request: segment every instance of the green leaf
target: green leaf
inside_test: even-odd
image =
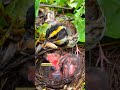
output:
[[[67,4],[67,0],[55,0],[57,1],[53,4],[59,6],[65,6],[63,5]]]
[[[78,3],[76,2],[72,2],[74,3],[68,3],[68,5],[72,8],[76,8],[76,7]]]
[[[38,29],[36,29],[36,32],[40,34],[38,35],[45,35],[46,31],[50,26],[49,24],[45,23],[43,25],[38,27]]]
[[[98,0],[99,3],[104,12],[106,19],[107,22],[106,23],[107,31],[106,29],[105,35],[112,38],[120,38],[120,1],[118,0]]]
[[[68,19],[75,19],[72,21],[76,28],[78,32],[79,36],[79,37],[78,41],[83,42],[85,42],[85,18],[80,17],[84,14],[85,14],[85,0],[40,0],[40,3],[50,4],[48,5],[52,4],[51,5],[63,6],[65,7],[69,6],[73,8],[75,8],[73,13],[70,11],[71,12],[66,12],[65,15]],[[38,31],[40,35],[41,34],[45,33],[46,29],[47,31],[48,26],[44,25],[40,26],[37,30],[36,28],[37,33]],[[61,18],[61,19],[58,20],[60,21],[65,20]],[[58,11],[57,12],[61,9],[57,9]]]
[[[78,32],[79,36],[78,41],[83,42],[85,42],[85,20],[81,20],[80,19],[73,21],[73,22]]]
[[[39,16],[38,15],[39,8],[40,0],[35,0],[35,17]]]
[[[4,10],[5,12],[4,7],[2,1],[0,1],[0,28],[4,28],[3,27],[8,25],[6,20],[5,19],[6,14],[5,14]]]
[[[82,0],[78,0],[78,3],[75,10],[77,10],[83,3],[84,2],[86,1]]]
[[[0,16],[0,28],[2,28],[8,25],[5,19],[5,18]]]
[[[23,26],[26,19],[26,13],[29,7],[33,5],[34,5],[34,1],[32,0],[13,0],[5,9],[5,11],[11,19],[13,21],[11,22],[18,25],[15,26]]]
[[[82,18],[81,15],[84,14],[85,14],[85,5],[84,0],[81,5],[81,8],[77,10],[75,10],[75,12],[74,16],[75,20],[73,22],[76,28],[79,35],[78,41],[83,42],[85,42],[85,18]]]
[[[4,7],[2,1],[0,1],[0,11],[3,12],[4,11]]]

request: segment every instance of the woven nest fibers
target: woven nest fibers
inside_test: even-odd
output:
[[[39,90],[42,88],[49,88],[56,89],[60,89],[64,90],[63,89],[65,85],[69,85],[74,82],[78,83],[75,81],[79,78],[78,77],[82,76],[84,66],[83,61],[84,60],[81,60],[80,56],[75,55],[77,54],[73,54],[65,52],[63,53],[59,53],[60,57],[58,60],[58,62],[56,66],[52,64],[52,62],[51,61],[47,60],[46,61],[46,57],[48,56],[44,55],[39,58],[42,58],[38,61],[40,61],[39,64],[36,65],[36,69],[35,84],[36,88]],[[54,54],[57,52],[55,51],[51,52],[48,54],[53,56],[51,57],[54,58]],[[43,63],[46,63],[51,64],[48,62],[51,62],[52,65],[46,66],[42,66]]]

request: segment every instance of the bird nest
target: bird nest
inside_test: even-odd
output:
[[[120,75],[120,47],[117,47],[119,44],[116,43],[115,45],[114,42],[112,42],[108,44],[103,44],[101,45],[103,49],[104,53],[106,57],[110,62],[111,63],[108,63],[104,62],[104,68],[106,72],[109,79],[109,90],[116,90],[120,89],[120,77],[119,79]],[[86,66],[93,67],[95,67],[96,61],[96,57],[97,59],[99,55],[99,51],[97,46],[96,48],[92,49],[90,53],[89,51],[90,54],[86,53]],[[87,56],[89,55],[91,57],[91,61]],[[115,39],[111,40],[114,41],[114,40]],[[100,65],[99,66],[100,68]]]
[[[78,56],[75,54],[71,54],[69,51],[67,52],[62,53],[62,57],[59,60],[58,66],[60,67],[59,70],[55,70],[55,67],[50,65],[51,66],[42,66],[43,61],[44,62],[49,62],[45,60],[44,55],[47,53],[43,53],[45,54],[39,56],[39,59],[37,58],[38,61],[36,65],[35,85],[38,90],[40,90],[44,88],[60,89],[66,88],[65,87],[65,85],[69,85],[76,86],[80,88],[78,84],[78,83],[81,84],[80,82],[83,82],[85,77],[84,74],[84,68],[85,70],[84,65],[85,67],[84,62],[84,51]],[[74,69],[74,73],[70,74],[70,71],[72,67],[76,67]],[[53,50],[48,53],[51,53],[56,52]]]

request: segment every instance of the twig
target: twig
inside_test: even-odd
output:
[[[29,60],[34,59],[34,55],[32,55],[28,57],[27,58],[25,54],[24,56],[22,56],[16,60],[16,61],[11,64],[10,64],[3,70],[4,72],[8,70],[12,70],[11,69],[16,67],[25,62]],[[26,57],[26,58],[25,59],[25,57]]]
[[[112,42],[101,44],[101,47],[114,45],[120,45],[120,42],[119,41],[116,41]],[[96,45],[96,48],[100,47],[98,46],[100,45]]]
[[[71,10],[72,8],[63,7],[51,5],[41,4],[38,5],[42,7],[47,7],[56,8],[67,9]]]
[[[3,83],[2,81],[1,90],[2,90],[3,87],[6,83],[8,79],[7,77],[6,79],[4,79]]]
[[[116,65],[118,61],[120,56],[118,56],[118,57],[115,61],[115,62],[111,71],[110,82],[110,88],[112,85],[111,86],[112,83],[112,77],[113,77],[116,66]]]
[[[49,49],[42,51],[39,53],[38,53],[37,57],[40,56],[45,53],[49,51],[53,50],[55,49]],[[57,50],[57,49],[56,48],[56,50]]]

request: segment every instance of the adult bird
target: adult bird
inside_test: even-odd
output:
[[[99,57],[96,64],[96,67],[101,60],[101,66],[102,70],[104,68],[103,66],[103,62],[104,60],[109,63],[109,62],[105,56],[101,47],[100,42],[100,41],[104,35],[104,33],[106,29],[106,20],[102,9],[97,1],[98,0],[86,0],[86,18],[85,16],[86,20],[86,50],[88,51],[92,49],[96,46],[97,42],[99,45]]]
[[[46,23],[47,21],[50,25],[50,29],[49,27],[46,31],[45,38],[44,44],[43,42],[41,45],[39,45],[40,50],[38,49],[36,49],[38,53],[43,47],[44,48],[50,48],[54,49],[63,48],[61,49],[66,48],[73,48],[73,47],[78,45],[76,45],[78,41],[78,33],[74,25],[69,21],[63,20],[65,21],[60,22],[57,20],[55,20],[55,17],[51,17],[53,18],[50,17],[55,15],[53,13],[49,13],[47,17]],[[79,47],[76,47],[76,51],[78,55],[78,52],[80,52],[78,48]]]

